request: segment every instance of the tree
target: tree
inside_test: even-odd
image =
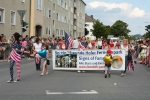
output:
[[[150,38],[150,33],[148,32],[147,32],[142,36],[145,38]]]
[[[103,23],[98,20],[97,19],[94,23],[92,33],[93,31],[93,35],[97,37],[97,38],[103,36],[103,38],[106,34],[106,27],[107,26],[103,25]]]
[[[123,36],[128,36],[129,32],[131,32],[128,28],[128,24],[120,20],[117,20],[111,27],[110,31],[112,32],[109,34],[116,36],[114,37]]]

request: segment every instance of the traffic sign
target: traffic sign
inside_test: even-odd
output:
[[[18,12],[21,18],[23,18],[26,12],[26,10],[18,10]]]

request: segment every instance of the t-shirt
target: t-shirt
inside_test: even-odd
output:
[[[22,44],[22,46],[27,46],[27,41],[23,41]]]
[[[102,41],[98,41],[98,46],[102,46]]]
[[[35,51],[39,52],[40,50],[41,52],[41,48],[42,44],[40,42],[39,44],[35,43],[33,44],[35,48]]]
[[[82,46],[84,46],[86,48],[88,45],[88,43],[86,42],[81,42]]]
[[[78,48],[79,43],[78,40],[74,40],[73,43],[72,48]]]
[[[129,46],[125,47],[122,45],[121,44],[121,49],[124,49],[125,50],[125,54],[127,57],[128,53],[128,47]]]

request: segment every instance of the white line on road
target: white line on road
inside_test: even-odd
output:
[[[46,94],[49,95],[56,95],[69,94],[97,94],[99,93],[94,90],[81,92],[51,92],[48,90],[46,90]]]

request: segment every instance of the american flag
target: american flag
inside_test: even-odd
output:
[[[71,37],[69,37],[69,36],[65,31],[65,40],[67,47],[72,47],[73,41]]]
[[[79,48],[80,50],[84,50],[85,48],[81,43],[80,41],[79,44]]]
[[[18,54],[15,49],[12,49],[11,56],[12,59],[16,62],[20,62],[21,60],[21,55]]]

